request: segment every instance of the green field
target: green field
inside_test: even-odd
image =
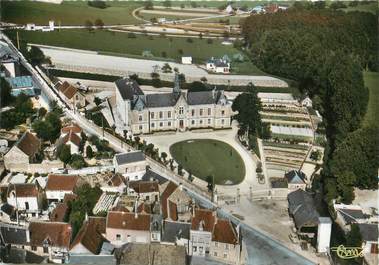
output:
[[[365,116],[364,122],[364,125],[368,125],[372,124],[379,125],[379,85],[378,87],[379,81],[379,73],[377,72],[364,72],[364,77],[365,85],[368,87],[369,91],[369,100],[367,112]]]
[[[205,180],[207,176],[214,176],[215,184],[221,185],[226,184],[237,184],[242,182],[245,174],[245,167],[242,159],[235,149],[226,143],[214,140],[198,139],[200,140],[189,140],[176,143],[170,146],[170,153],[177,162],[182,165],[185,170],[190,172],[195,176]]]
[[[94,21],[101,18],[106,25],[113,24],[138,24],[142,22],[134,18],[131,14],[133,10],[143,5],[142,4],[134,1],[127,2],[107,1],[109,7],[104,9],[96,8],[88,6],[87,1],[65,1],[59,5],[55,4],[27,1],[1,1],[1,21],[16,23],[20,24],[33,23],[40,25],[47,25],[49,20],[53,20],[62,25],[83,25],[86,20]]]
[[[230,45],[221,45],[222,40],[218,40],[214,39],[212,44],[208,44],[206,39],[202,39],[192,38],[192,43],[188,42],[187,38],[177,37],[147,36],[138,33],[135,38],[129,38],[127,33],[102,30],[96,30],[92,32],[83,29],[81,30],[77,29],[75,30],[65,30],[49,32],[31,31],[19,31],[19,37],[21,42],[40,44],[72,48],[97,51],[111,55],[120,56],[141,57],[144,50],[149,50],[153,55],[153,59],[172,59],[180,62],[181,55],[181,50],[184,55],[191,55],[196,63],[203,63],[211,57],[221,57],[226,54],[231,58],[240,51]],[[233,73],[240,74],[255,74],[260,75],[265,74],[249,61],[241,63],[232,63]],[[14,41],[16,38],[16,31],[7,31],[7,35]]]

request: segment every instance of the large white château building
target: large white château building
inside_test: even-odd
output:
[[[216,128],[214,129],[229,128],[231,125],[231,118],[232,112],[230,103],[222,90],[217,90],[194,92],[186,92],[181,90],[179,84],[178,75],[176,75],[175,81],[175,85],[171,93],[149,94],[145,95],[139,86],[136,81],[126,78],[120,79],[115,82],[117,111],[126,128],[133,134],[142,134],[151,133],[157,131],[166,131],[175,130],[184,131],[188,129],[205,128]]]

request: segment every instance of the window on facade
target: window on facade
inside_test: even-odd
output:
[[[171,126],[171,122],[168,122],[168,126]]]
[[[229,245],[227,244],[225,244],[225,250],[229,250]]]
[[[224,254],[224,258],[226,259],[227,258],[227,254],[225,252]]]
[[[37,249],[37,247],[36,246],[32,246],[31,249],[31,250],[36,251]]]
[[[224,119],[222,119],[221,122],[222,125],[224,125]]]
[[[142,121],[143,120],[143,116],[141,115],[139,115],[139,121]]]
[[[163,122],[160,122],[160,127],[163,127]]]
[[[121,240],[121,235],[119,234],[116,235],[116,240]]]
[[[171,118],[171,111],[168,111],[167,114],[168,118]]]
[[[139,130],[143,130],[143,126],[141,124],[139,127]]]
[[[148,196],[146,196],[146,200],[148,200],[149,202],[150,197]]]
[[[25,202],[25,209],[28,210],[29,210],[29,202]]]
[[[208,115],[211,115],[211,108],[208,108]]]
[[[221,112],[221,115],[224,115],[225,113],[225,111],[223,109]]]
[[[154,112],[150,112],[152,113],[150,114],[152,119],[154,118]]]
[[[203,124],[203,120],[200,120],[200,124]]]
[[[126,168],[125,171],[126,174],[128,172],[128,168]]]
[[[154,128],[155,127],[155,123],[151,123],[151,127]]]
[[[179,114],[183,114],[184,112],[184,108],[185,107],[181,106],[179,108]]]
[[[48,247],[43,247],[43,253],[48,253]]]
[[[161,110],[159,113],[159,117],[160,119],[163,118],[163,112]]]
[[[152,236],[153,240],[157,240],[158,239],[157,234],[153,233],[152,232]]]
[[[199,247],[199,252],[202,253],[203,251],[203,247]]]
[[[215,242],[214,244],[217,248],[218,246],[218,242]]]
[[[214,252],[214,256],[217,257],[217,252]]]
[[[204,115],[203,114],[203,109],[200,109],[200,116]]]
[[[208,124],[211,124],[211,119],[208,119]]]
[[[191,120],[191,124],[194,125],[195,124],[195,120]]]
[[[194,116],[195,114],[195,110],[193,108],[191,111],[191,115]]]
[[[195,245],[193,248],[194,253],[195,252],[197,251],[197,247]]]

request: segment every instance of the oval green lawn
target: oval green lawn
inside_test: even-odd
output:
[[[199,139],[195,139],[193,140],[188,140],[176,143],[170,146],[170,152],[172,156],[178,163],[182,165],[185,170],[192,173],[195,176],[205,180],[207,176],[214,176],[215,184],[222,185],[233,185],[241,183],[245,175],[245,167],[242,158],[234,148],[226,143],[217,140]]]

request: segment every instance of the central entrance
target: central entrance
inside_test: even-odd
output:
[[[180,129],[183,129],[184,127],[184,120],[180,119],[182,120],[179,120],[179,125]]]

